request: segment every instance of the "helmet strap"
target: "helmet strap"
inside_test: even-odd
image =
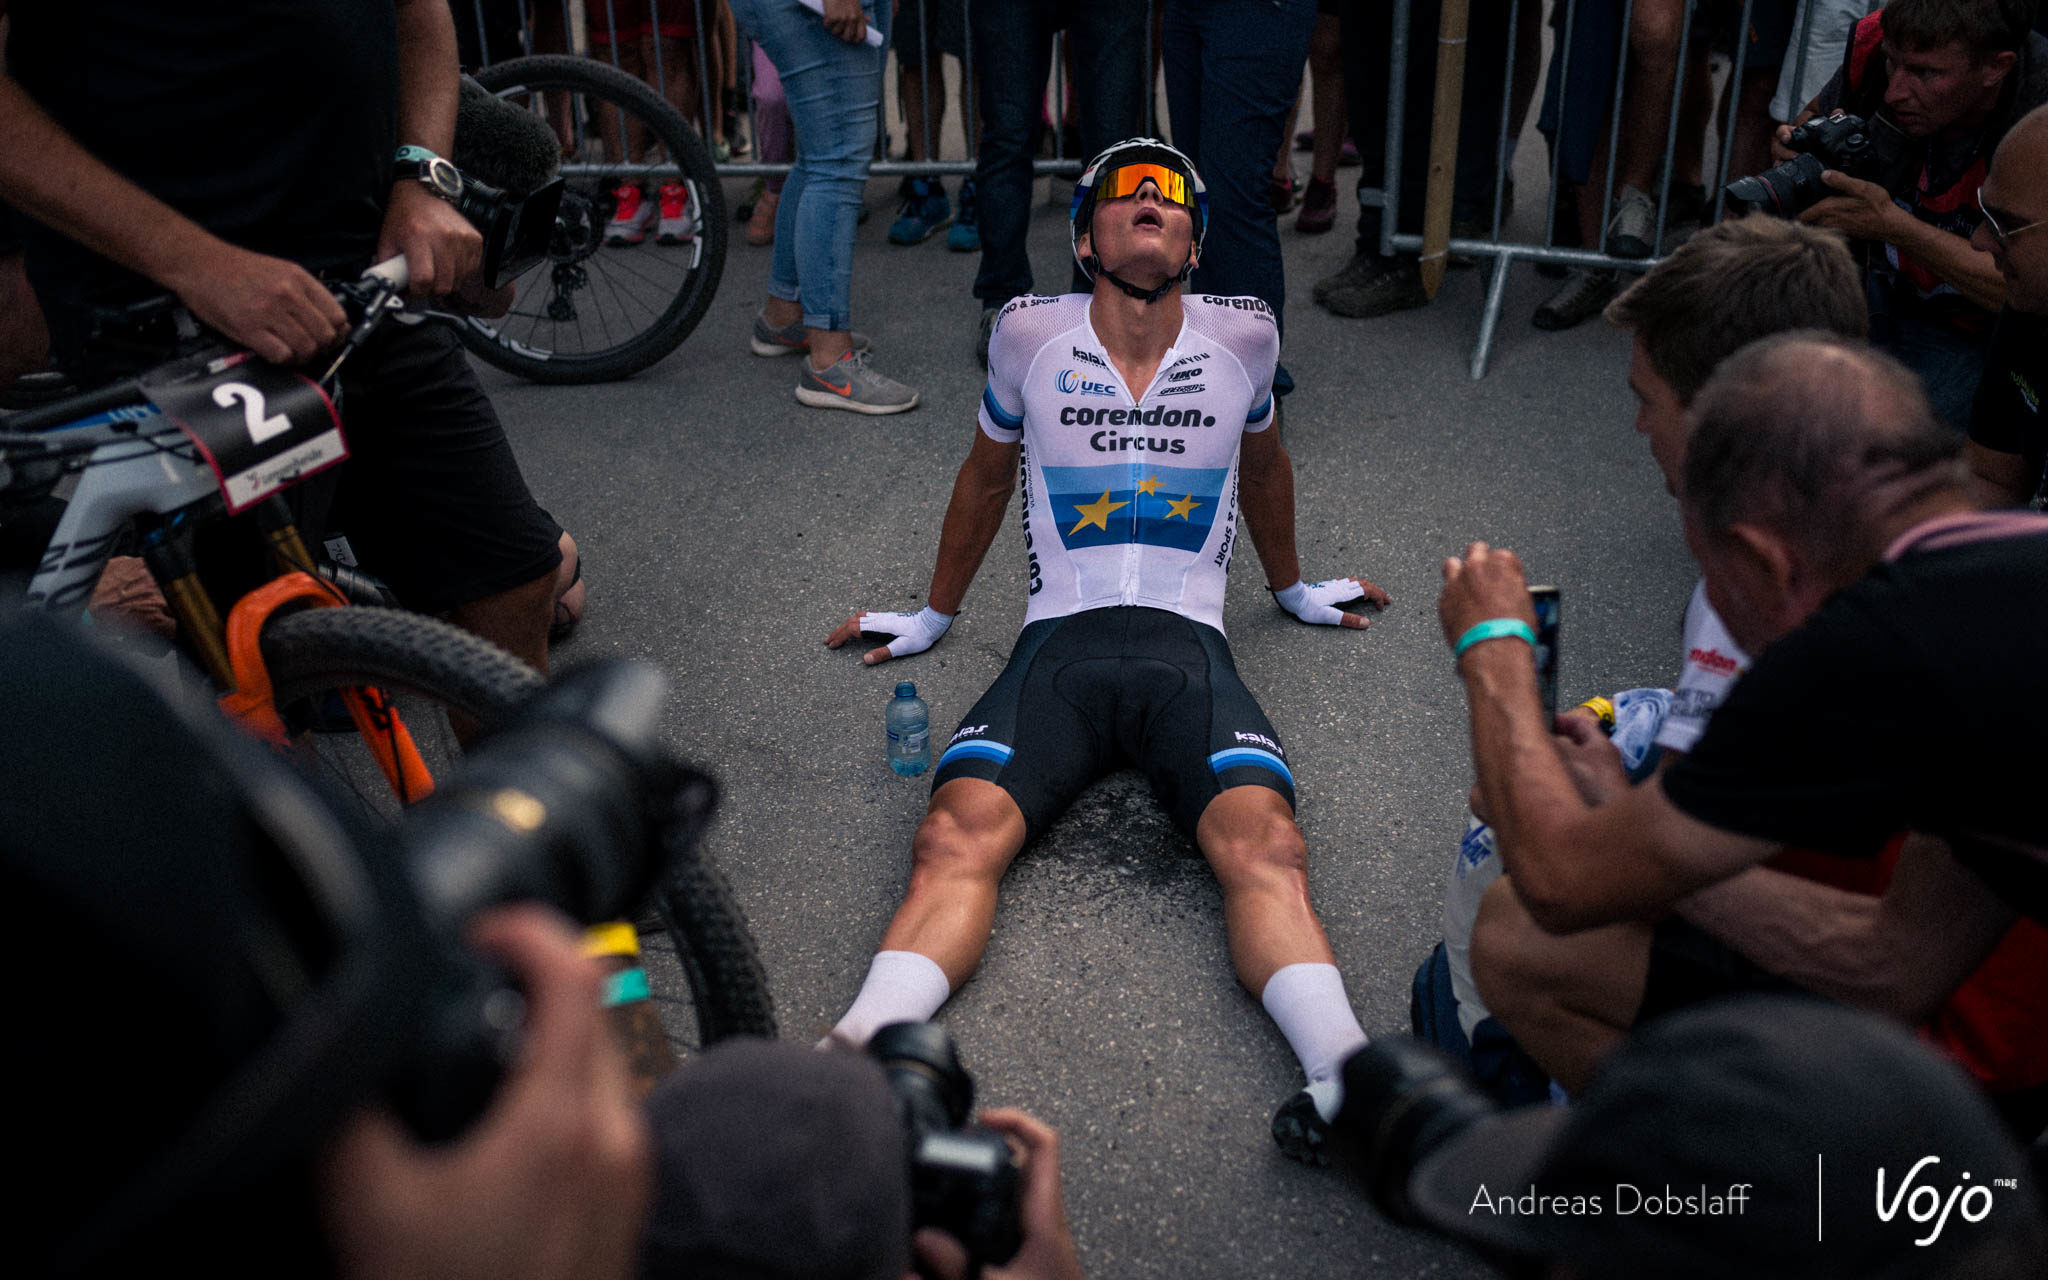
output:
[[[1177,274],[1171,277],[1154,289],[1145,289],[1122,278],[1102,264],[1099,256],[1091,254],[1083,264],[1089,271],[1091,275],[1099,273],[1126,294],[1146,304],[1154,303],[1172,291],[1190,276],[1194,265],[1192,253]]]

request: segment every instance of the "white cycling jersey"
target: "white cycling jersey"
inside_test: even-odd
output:
[[[1142,392],[1125,386],[1091,327],[1088,294],[1016,298],[1001,313],[989,345],[989,379],[979,412],[980,429],[997,442],[1023,442],[1021,484],[1030,594],[1025,623],[1116,605],[1148,606],[1175,612],[1221,631],[1226,575],[1236,536],[1240,434],[1269,427],[1279,339],[1272,311],[1256,297],[1185,296],[1183,328]]]

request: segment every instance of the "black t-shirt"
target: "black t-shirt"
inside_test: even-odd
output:
[[[34,99],[97,158],[223,239],[319,270],[369,262],[390,190],[397,135],[398,43],[394,0],[12,0],[8,69]],[[61,347],[73,337],[72,314],[89,304],[143,298],[162,291],[89,252],[68,237],[37,225],[28,234],[29,271]]]
[[[2048,460],[2048,419],[2043,418],[2041,389],[2048,386],[2048,318],[2005,309],[1999,320],[1973,408],[1969,431],[1970,438],[1989,450],[2020,455],[2025,461],[2027,474],[2034,479],[2035,489],[2029,497],[2037,502],[2048,485],[2043,463]]]
[[[1696,748],[1664,775],[1666,794],[1681,811],[1724,830],[1849,857],[1869,857],[1894,833],[1906,828],[1944,837],[2017,908],[2048,920],[2048,868],[2010,850],[2017,843],[2048,852],[2048,810],[2039,790],[2048,772],[2048,660],[2048,520],[2014,513],[2045,532],[1908,552],[1830,598],[1804,626],[1770,645],[1718,710]],[[2022,872],[2023,884],[2002,883],[2008,869]]]

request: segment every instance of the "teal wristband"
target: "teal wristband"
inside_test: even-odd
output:
[[[601,1002],[602,1006],[608,1008],[650,998],[650,989],[648,979],[644,969],[636,967],[607,975],[604,981]]]
[[[1454,647],[1454,660],[1462,657],[1465,652],[1475,645],[1493,639],[1510,637],[1520,639],[1534,648],[1537,643],[1537,637],[1529,625],[1518,619],[1510,618],[1495,618],[1479,622],[1470,628],[1459,638]]]

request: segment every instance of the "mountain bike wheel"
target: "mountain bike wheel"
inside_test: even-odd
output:
[[[477,72],[476,79],[498,97],[545,118],[563,143],[564,196],[548,258],[515,280],[516,297],[507,316],[496,319],[465,318],[456,324],[463,345],[486,362],[533,381],[552,384],[581,384],[622,379],[664,358],[686,338],[709,308],[723,271],[728,223],[723,193],[710,151],[684,118],[648,85],[604,63],[567,55],[541,55],[505,61]],[[695,225],[687,239],[663,244],[657,225],[647,225],[636,244],[606,243],[606,231],[625,187],[640,187],[647,202],[669,181],[683,186]]]
[[[342,688],[376,687],[393,702],[432,772],[442,777],[461,757],[447,714],[451,710],[472,718],[485,733],[500,724],[543,684],[531,667],[471,634],[439,620],[398,610],[342,606],[275,616],[262,633],[261,644],[279,708],[293,728],[303,728],[301,758],[331,783],[354,796],[378,819],[396,823],[404,803],[392,793],[352,724],[330,733],[332,693]],[[665,1028],[684,1054],[736,1034],[775,1035],[772,1001],[748,925],[721,873],[701,849],[671,840],[669,872],[656,894],[667,946],[642,939],[658,974],[667,956],[681,969],[687,998],[671,997],[666,982],[656,1001]]]

